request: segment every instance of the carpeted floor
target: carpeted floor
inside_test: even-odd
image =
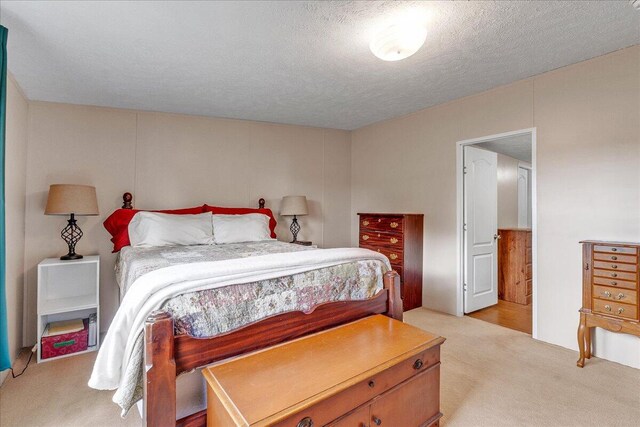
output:
[[[409,323],[439,334],[447,338],[442,350],[441,396],[444,426],[635,426],[640,418],[640,370],[594,358],[588,361],[584,370],[575,366],[576,352],[532,340],[528,335],[468,317],[458,318],[421,309],[405,313],[405,319]],[[132,411],[126,419],[120,419],[118,409],[111,401],[111,392],[101,392],[89,389],[86,385],[95,355],[96,353],[30,366],[23,377],[7,379],[0,390],[0,426],[93,426],[141,425],[137,411]]]

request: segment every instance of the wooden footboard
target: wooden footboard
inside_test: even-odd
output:
[[[231,357],[249,352],[376,314],[385,314],[397,320],[402,320],[402,303],[400,295],[400,278],[396,272],[391,271],[384,274],[384,289],[372,298],[362,301],[344,301],[321,304],[308,313],[300,311],[285,313],[264,319],[228,333],[209,338],[196,338],[186,335],[174,335],[174,326],[172,317],[167,312],[157,311],[148,316],[145,324],[144,417],[146,426],[204,426],[206,422],[206,410],[176,421],[176,375]]]

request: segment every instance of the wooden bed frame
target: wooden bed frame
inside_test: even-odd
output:
[[[206,425],[206,409],[176,421],[176,376],[224,359],[246,353],[376,314],[383,314],[401,321],[403,315],[400,288],[400,278],[397,272],[389,271],[383,277],[384,289],[372,298],[361,301],[342,301],[320,304],[308,312],[297,311],[271,316],[227,333],[208,338],[196,338],[185,334],[175,335],[174,330],[174,323],[170,314],[163,311],[154,311],[145,321],[144,381],[144,421],[147,426],[172,426],[193,427]],[[124,193],[123,198],[123,209],[132,209],[132,193]],[[265,203],[264,199],[259,199],[259,207],[264,209]]]

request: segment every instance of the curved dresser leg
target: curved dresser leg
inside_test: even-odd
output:
[[[580,322],[577,335],[578,343],[579,350],[580,356],[577,362],[577,367],[584,367],[585,359],[585,325],[585,319],[583,314],[581,312],[580,318]]]
[[[586,345],[585,352],[585,357],[586,359],[590,359],[592,354],[592,350],[591,338],[592,328],[590,327],[586,327],[585,330],[585,347]]]

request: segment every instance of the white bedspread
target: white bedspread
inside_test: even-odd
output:
[[[145,320],[153,310],[157,309],[168,299],[184,293],[238,284],[270,279],[361,260],[377,259],[389,266],[389,261],[385,256],[373,251],[357,248],[342,248],[340,249],[321,249],[290,253],[280,253],[254,257],[171,266],[150,272],[137,279],[124,297],[99,351],[89,383],[93,389],[113,390],[119,387],[128,364],[137,337],[142,333]]]

